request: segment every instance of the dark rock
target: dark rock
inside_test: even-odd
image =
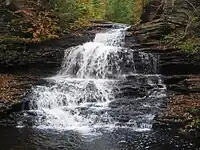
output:
[[[185,0],[169,1],[153,0],[150,4],[146,6],[145,10],[141,18],[142,20],[142,24],[135,26],[131,27],[128,31],[126,42],[126,46],[132,49],[144,52],[156,54],[158,57],[159,73],[165,76],[164,81],[167,87],[167,91],[170,97],[176,94],[181,96],[182,94],[185,99],[187,107],[193,107],[193,105],[199,105],[198,96],[195,97],[195,95],[199,95],[200,91],[200,84],[199,80],[200,68],[200,53],[193,54],[189,54],[178,49],[171,47],[165,46],[163,47],[160,42],[163,36],[170,34],[172,32],[182,33],[185,32],[186,27],[190,21],[190,17],[196,16],[200,17],[197,13],[200,7],[200,3],[198,0],[186,1]],[[171,117],[171,118],[162,117],[162,115],[160,115],[155,118],[155,122],[152,128],[170,128],[177,129],[184,128],[191,120],[189,122],[185,122],[182,120]],[[188,29],[188,32],[196,34],[198,27],[195,29],[193,24],[193,29]],[[174,107],[173,106],[173,101],[171,106],[168,103],[167,107]],[[172,117],[174,112],[172,108],[171,115]],[[180,107],[184,107],[184,100],[183,103]],[[129,76],[130,80],[135,80],[135,78],[131,79]],[[189,95],[188,97],[184,97],[184,95]],[[114,108],[117,107],[113,104]],[[178,102],[178,98],[176,101]],[[192,106],[188,106],[188,104]]]
[[[85,42],[90,40],[89,36],[66,36],[58,40],[55,40],[44,42],[38,45],[27,45],[23,48],[26,48],[21,50],[14,48],[16,47],[11,47],[5,50],[1,51],[0,60],[0,67],[1,73],[6,72],[12,72],[10,73],[19,72],[30,72],[38,74],[53,74],[58,70],[61,65],[64,56],[64,52],[66,48],[73,46],[79,45]]]
[[[0,100],[0,104],[6,103],[5,102],[5,100],[1,99]]]
[[[169,120],[170,121],[164,120],[159,120],[161,121],[156,120],[154,123],[152,128],[155,129],[169,129],[167,128],[172,129],[177,129],[183,127],[184,127],[185,124],[182,122],[171,121]]]
[[[166,76],[164,79],[164,84],[168,84],[166,85],[173,84],[178,84],[178,82],[182,81],[189,78],[189,76],[187,75],[173,75],[171,76]]]
[[[199,59],[200,61],[200,53],[193,55],[188,55],[187,53],[181,52],[178,52],[174,53],[164,53],[161,55],[160,56],[160,73],[164,74],[165,75],[176,75],[181,74],[179,75],[195,74],[199,74],[200,66]]]
[[[141,19],[142,23],[149,22],[157,18],[158,18],[163,14],[164,8],[163,8],[165,5],[164,1],[158,0],[155,0],[151,1],[146,7],[145,5],[144,11],[141,17]]]

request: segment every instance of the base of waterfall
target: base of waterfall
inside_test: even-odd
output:
[[[64,76],[56,76],[42,79],[45,84],[34,87],[28,95],[27,99],[30,101],[30,110],[24,111],[13,116],[16,121],[16,127],[20,128],[25,127],[31,127],[45,130],[70,131],[70,130],[77,131],[84,135],[91,135],[100,134],[104,131],[113,131],[117,129],[128,128],[133,131],[142,132],[151,130],[156,110],[158,110],[160,106],[160,101],[166,96],[165,93],[166,88],[162,83],[159,75],[141,74],[133,74],[128,76],[124,76],[120,79],[88,79],[72,78]],[[44,106],[40,110],[35,106],[36,101],[39,104]],[[139,81],[146,85],[143,87],[138,85]],[[147,88],[150,91],[148,96],[146,92]],[[52,106],[50,107],[44,107],[46,106]]]
[[[129,27],[125,25],[119,25],[111,29],[101,33],[97,33],[93,41],[87,42],[82,45],[71,47],[65,50],[65,55],[60,69],[55,77],[46,79],[48,83],[43,86],[37,86],[33,88],[29,95],[28,99],[30,99],[30,111],[36,114],[34,126],[35,127],[43,129],[70,130],[78,131],[83,134],[96,132],[99,130],[112,130],[116,128],[130,128],[134,131],[146,131],[151,129],[155,115],[159,112],[166,96],[165,92],[166,88],[162,81],[162,77],[157,74],[157,57],[151,54],[128,49],[124,47],[126,31]]]

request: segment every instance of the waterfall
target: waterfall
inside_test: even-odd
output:
[[[162,83],[161,77],[157,73],[157,58],[151,54],[135,51],[124,47],[126,28],[123,27],[119,29],[113,29],[104,33],[98,33],[93,41],[74,47],[66,49],[61,69],[56,76],[46,79],[49,84],[38,86],[34,88],[30,97],[31,99],[31,111],[36,113],[35,127],[44,129],[67,130],[74,130],[84,133],[95,132],[100,129],[109,130],[116,128],[131,128],[136,131],[142,131],[151,129],[152,122],[155,115],[158,111],[165,95],[165,87]]]

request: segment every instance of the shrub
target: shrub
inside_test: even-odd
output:
[[[89,19],[104,19],[115,22],[131,24],[136,23],[140,21],[140,17],[143,11],[144,6],[147,4],[148,0],[131,0],[133,1],[127,0],[51,0],[50,2],[60,20],[60,24],[66,29],[70,29],[78,26],[87,24]],[[83,23],[79,22],[83,20]]]
[[[106,13],[106,18],[109,20],[116,22],[131,24],[135,24],[139,22],[140,22],[140,18],[142,13],[145,6],[149,1],[149,0],[114,0],[108,0],[107,4]]]
[[[132,21],[133,15],[132,11],[133,7],[134,6],[133,1],[127,0],[108,0],[107,4],[106,13],[106,19],[111,21],[123,23],[131,23]]]
[[[77,1],[75,0],[51,0],[50,2],[56,14],[59,18],[59,24],[60,24],[62,28],[69,28],[71,23],[75,22],[74,21],[78,19],[78,17],[80,14],[79,10],[79,6],[77,5]]]
[[[87,25],[88,25],[89,21],[88,20],[92,18],[95,19],[103,19],[105,15],[105,8],[106,0],[51,0],[50,2],[53,8],[57,15],[60,19],[60,21],[59,23],[63,29],[67,30],[81,27]]]
[[[49,39],[53,38],[57,38],[61,31],[68,31],[90,25],[89,20],[92,19],[106,19],[110,21],[121,23],[125,23],[130,24],[139,22],[140,18],[144,5],[143,1],[149,1],[147,0],[132,0],[134,1],[126,0],[48,0],[48,2],[43,0],[37,0],[27,1],[23,0],[19,2],[17,0],[16,3],[20,6],[15,13],[16,17],[10,22],[10,26],[12,34],[14,33],[14,36],[24,39],[31,42],[38,42]]]
[[[199,52],[200,50],[200,38],[193,37],[191,38],[187,38],[187,39],[183,41],[179,41],[178,46],[179,50],[180,48],[181,50],[186,52],[189,53],[193,54]]]
[[[199,52],[200,50],[200,38],[195,36],[188,37],[184,37],[177,33],[173,33],[169,34],[164,37],[161,42],[168,46],[170,46],[180,49],[182,51],[193,54]]]
[[[52,16],[52,12],[47,11],[43,11],[25,10],[21,10],[14,12],[24,17],[21,17],[12,21],[15,25],[17,24],[23,28],[19,29],[25,34],[25,38],[29,38],[31,42],[38,42],[49,39],[56,38],[58,37],[57,34],[59,28],[57,27],[57,23],[56,19]]]

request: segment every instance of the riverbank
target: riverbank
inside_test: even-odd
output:
[[[1,72],[0,77],[0,117],[3,117],[15,111],[19,111],[23,109],[28,109],[28,101],[24,99],[25,96],[37,82],[39,78],[30,74],[2,74]]]

